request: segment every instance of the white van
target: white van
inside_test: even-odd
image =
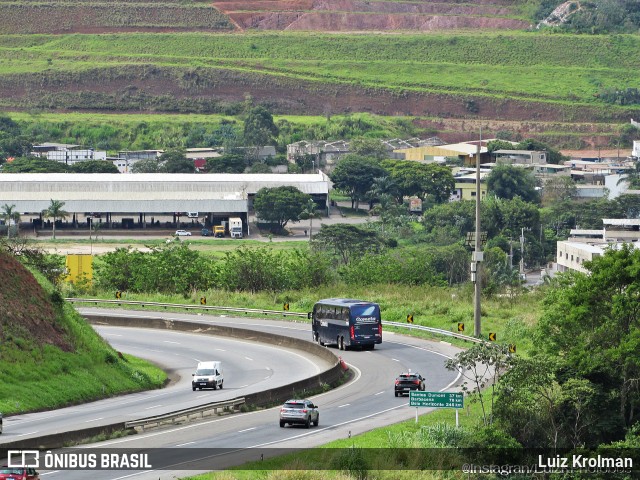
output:
[[[192,383],[192,390],[194,391],[198,389],[209,388],[217,389],[218,388],[222,389],[224,377],[223,374],[222,362],[218,361],[209,361],[205,362],[199,362],[197,366],[196,372],[191,375],[193,376]]]

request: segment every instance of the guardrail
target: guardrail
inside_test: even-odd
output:
[[[192,310],[208,310],[223,311],[245,313],[255,313],[267,315],[277,315],[304,318],[308,318],[306,313],[273,310],[269,310],[244,308],[217,306],[178,304],[174,304],[154,302],[132,301],[120,300],[98,299],[66,298],[65,300],[71,303],[116,304],[117,305],[138,305],[143,307],[147,306],[169,308]]]
[[[429,327],[419,325],[407,324],[398,322],[382,321],[383,325],[387,325],[402,328],[412,329],[421,331],[425,331],[441,335],[448,336],[475,343],[483,343],[484,340],[476,337],[472,337],[445,330]]]
[[[145,427],[152,425],[157,427],[163,423],[171,422],[173,424],[180,418],[190,419],[192,415],[196,415],[200,418],[204,418],[206,412],[213,411],[213,415],[217,414],[219,409],[232,408],[236,408],[246,402],[244,396],[230,400],[211,403],[154,416],[125,422],[125,427],[128,428],[140,427],[144,433]]]
[[[247,313],[255,313],[267,315],[278,315],[302,318],[308,318],[306,313],[283,311],[240,308],[232,307],[179,304],[173,304],[153,302],[132,301],[118,300],[95,299],[67,298],[66,300],[72,303],[92,303],[96,304],[101,303],[123,305],[138,305],[143,307],[150,306],[191,310],[210,310],[234,312]],[[383,325],[429,332],[440,335],[447,336],[475,343],[484,343],[483,339],[469,336],[441,329],[417,325],[382,320]]]

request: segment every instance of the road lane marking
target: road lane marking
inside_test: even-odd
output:
[[[175,445],[175,447],[181,447],[187,445],[193,444],[197,443],[195,441],[191,441],[191,442],[182,443],[182,444]]]
[[[254,430],[258,427],[250,427],[252,428],[248,428],[243,430],[238,431],[238,433],[241,433],[253,430]]]
[[[95,419],[84,421],[84,423],[88,423],[101,420],[105,417],[100,417]]]
[[[179,346],[180,342],[165,340],[163,340],[163,343],[178,344]]]
[[[381,391],[373,395],[375,396],[380,395],[386,392],[383,391]]]
[[[30,435],[36,433],[38,433],[38,431],[32,431],[34,432],[30,432],[21,434],[13,435],[17,437],[21,436]]]
[[[393,358],[392,357],[392,361],[394,361],[399,362],[400,360]]]
[[[250,361],[253,361],[253,359],[249,357],[245,356],[244,358]]]
[[[349,403],[347,404],[341,405],[336,408],[342,408],[350,405]]]
[[[145,410],[161,407],[164,405],[161,404],[157,404],[159,405],[155,405],[150,407],[146,407]]]

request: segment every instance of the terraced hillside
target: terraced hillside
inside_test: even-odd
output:
[[[423,31],[457,29],[522,29],[530,27],[530,22],[517,17],[513,2],[501,1],[466,3],[455,1],[428,2],[422,1],[346,0],[273,0],[243,1],[231,0],[212,3],[216,8],[228,15],[239,28],[246,29],[328,31]]]
[[[481,2],[465,3],[454,0],[443,0],[439,2],[379,0],[236,0],[219,2],[168,0],[158,2],[139,0],[106,1],[102,0],[20,1],[0,0],[0,34],[23,33],[94,33],[140,31],[155,32],[178,31],[204,31],[208,32],[253,29],[278,30],[351,31],[422,31],[465,28],[498,29],[521,29],[530,27],[530,22],[520,17],[512,2],[507,0],[485,0]]]
[[[103,33],[107,32],[220,31],[229,31],[235,28],[227,16],[215,9],[207,2],[195,2],[187,3],[176,0],[160,2],[127,0],[107,1],[78,0],[45,2],[34,0],[12,1],[0,0],[0,34],[31,33]]]
[[[588,123],[622,124],[640,116],[640,108],[617,93],[640,88],[635,72],[640,61],[640,37],[633,35],[553,35],[531,29],[524,8],[534,9],[536,1],[512,0],[451,1],[369,0],[273,0],[204,2],[183,0],[141,1],[62,0],[57,2],[0,0],[0,109],[28,111],[80,111],[238,114],[247,100],[268,105],[274,114],[325,115],[365,112],[383,115],[417,116],[434,119],[454,119],[465,134],[465,121]]]

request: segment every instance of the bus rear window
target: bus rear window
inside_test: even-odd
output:
[[[352,315],[354,317],[368,317],[379,316],[379,313],[377,305],[355,305],[351,307]]]

